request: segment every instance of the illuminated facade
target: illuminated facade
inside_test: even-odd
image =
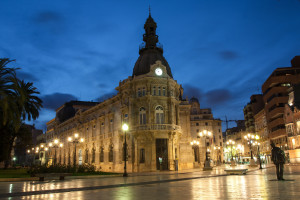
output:
[[[78,164],[89,163],[95,165],[98,170],[105,171],[122,172],[124,165],[124,148],[127,148],[127,172],[137,172],[163,170],[187,169],[199,167],[199,162],[194,160],[197,155],[190,142],[198,139],[199,132],[206,130],[212,132],[212,137],[208,143],[203,141],[200,145],[205,145],[205,149],[212,149],[217,146],[222,146],[221,120],[214,120],[210,109],[202,109],[192,101],[182,98],[183,88],[173,78],[170,67],[163,55],[163,51],[156,34],[156,24],[150,14],[144,26],[145,32],[143,39],[144,43],[140,46],[139,57],[135,64],[132,75],[120,82],[116,89],[118,91],[117,95],[100,103],[75,101],[69,102],[57,109],[56,118],[47,123],[47,142],[57,138],[65,145],[58,150],[59,164]],[[68,141],[68,137],[74,137],[75,133],[84,138],[84,142],[73,143]],[[126,122],[130,127],[126,134],[127,146],[124,146],[124,132],[121,127]],[[204,159],[203,152],[199,152],[201,163]]]
[[[285,106],[288,102],[288,90],[290,86],[295,84],[300,83],[300,56],[296,56],[291,60],[292,67],[278,68],[273,72],[264,83],[262,86],[263,97],[265,105],[264,109],[266,114],[268,130],[269,132],[269,137],[276,145],[281,147],[287,150],[287,135],[286,128],[284,120],[284,116]]]

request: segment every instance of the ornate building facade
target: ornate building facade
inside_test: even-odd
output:
[[[205,158],[203,151],[193,149],[191,141],[200,139],[199,135],[201,131],[208,131],[212,132],[212,137],[206,141],[199,143],[200,147],[204,147],[204,151],[211,151],[217,147],[222,150],[222,139],[221,120],[214,119],[210,109],[201,109],[198,100],[193,99],[189,101],[183,98],[183,87],[173,79],[170,66],[163,55],[163,50],[159,44],[156,32],[157,25],[150,14],[144,26],[145,32],[143,36],[144,44],[140,47],[138,59],[135,64],[132,75],[120,82],[116,89],[118,91],[117,95],[100,103],[75,101],[69,102],[57,109],[55,118],[47,123],[47,143],[57,138],[64,144],[61,148],[55,149],[58,162],[62,164],[75,164],[89,163],[94,165],[100,170],[105,171],[122,172],[124,165],[124,150],[127,149],[127,168],[129,172],[137,172],[163,170],[179,170],[199,167]],[[85,142],[72,143],[68,141],[68,137],[73,137],[76,132]],[[125,134],[121,127],[123,123],[127,123],[130,127],[126,134],[127,146],[124,145]],[[212,153],[210,158],[223,160],[223,154],[216,156]],[[53,148],[50,153],[54,155]]]

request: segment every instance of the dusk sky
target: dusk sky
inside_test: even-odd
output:
[[[139,46],[142,42],[143,27],[148,15],[149,3],[151,6],[151,14],[158,26],[157,33],[164,50],[164,56],[170,65],[174,79],[184,87],[184,96],[199,98],[201,108],[211,107],[215,118],[225,119],[225,115],[230,119],[243,119],[243,108],[249,101],[252,94],[261,93],[261,86],[274,69],[280,67],[289,67],[291,58],[300,54],[300,0],[230,0],[144,1],[140,0],[132,1],[112,1],[90,0],[86,1],[72,0],[1,0],[0,13],[1,30],[0,35],[0,56],[17,60],[9,67],[18,67],[23,68],[17,72],[20,79],[33,82],[40,92],[40,96],[44,102],[44,107],[41,111],[39,119],[29,124],[35,123],[37,128],[45,130],[46,122],[55,117],[55,110],[65,102],[71,100],[92,101],[103,100],[115,93],[115,87],[123,80],[131,76],[134,65],[138,57]]]

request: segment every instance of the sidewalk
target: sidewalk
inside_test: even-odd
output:
[[[212,170],[210,171],[205,171],[201,168],[188,169],[184,170],[176,171],[166,171],[144,172],[140,172],[128,173],[130,177],[141,176],[145,176],[166,175],[171,175],[186,174],[193,173],[198,175],[196,176],[205,176],[205,177],[221,175],[226,175],[225,169],[248,169],[248,172],[259,170],[259,166],[255,167],[251,167],[248,165],[238,165],[234,167],[232,167],[228,164],[223,165],[219,166],[214,166]],[[121,174],[117,175],[102,175],[80,176],[68,176],[64,178],[66,179],[85,179],[102,178],[115,177],[119,177],[123,175]],[[11,182],[30,181],[37,181],[40,179],[37,177],[29,177],[27,178],[2,178],[1,177],[0,182]],[[273,163],[268,165],[262,165],[263,169],[264,168],[274,167]],[[56,177],[47,177],[47,181],[48,179],[54,180],[59,179]]]

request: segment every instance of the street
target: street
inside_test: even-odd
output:
[[[128,174],[131,176],[125,178],[120,176],[114,177],[95,177],[79,179],[68,178],[64,181],[54,180],[47,180],[43,182],[34,181],[16,182],[0,182],[0,198],[11,199],[66,199],[70,200],[77,199],[144,199],[142,200],[151,199],[300,199],[300,166],[290,166],[286,165],[284,175],[285,181],[276,181],[275,168],[272,166],[262,170],[256,168],[251,170],[245,175],[226,175],[224,172],[224,167],[217,167],[210,171],[203,171],[197,170],[178,173],[171,172],[134,174]]]

